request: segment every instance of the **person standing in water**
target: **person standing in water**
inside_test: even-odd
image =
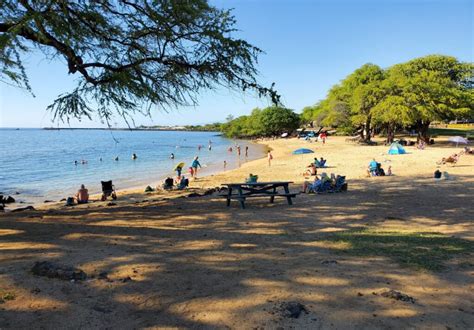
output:
[[[170,159],[172,159],[172,161],[175,157],[174,153],[171,153],[170,155]]]
[[[247,145],[245,148],[245,157],[248,157],[248,152],[249,148]]]
[[[137,155],[134,153],[133,153],[131,158],[133,159],[131,160],[136,160],[137,159]]]
[[[241,152],[241,147],[239,146],[237,146],[237,153],[240,158]]]
[[[271,151],[268,151],[267,155],[268,165],[269,166],[271,166],[271,162],[273,158]]]
[[[226,169],[227,163],[225,159],[223,163],[224,165],[224,171]]]
[[[199,166],[201,169],[201,165],[198,159],[198,156],[196,156],[193,161],[191,166],[193,170],[193,172],[192,174],[193,178],[197,179],[197,170]]]

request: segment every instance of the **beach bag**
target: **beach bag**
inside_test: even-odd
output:
[[[442,173],[438,170],[437,169],[434,173],[434,178],[436,179],[440,179],[442,175]]]
[[[65,203],[66,206],[70,206],[74,205],[74,198],[72,197],[68,197],[66,201],[66,205]]]

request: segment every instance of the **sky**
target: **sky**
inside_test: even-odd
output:
[[[212,0],[211,4],[219,8],[232,9],[237,22],[238,35],[266,52],[259,57],[259,82],[268,86],[274,82],[285,106],[299,112],[306,106],[315,104],[318,100],[323,99],[330,88],[364,63],[373,63],[385,68],[414,58],[431,54],[440,54],[454,56],[462,61],[474,62],[474,1],[469,0],[242,0]],[[35,97],[24,91],[0,82],[0,127],[104,127],[98,119],[69,122],[71,123],[52,122],[51,114],[45,109],[60,94],[73,89],[75,77],[68,75],[64,61],[49,61],[36,52],[25,56],[25,65]],[[224,89],[205,91],[198,96],[199,106],[183,107],[166,112],[158,109],[154,110],[151,118],[140,116],[134,117],[136,125],[177,125],[202,124],[223,121],[230,114],[237,116],[249,114],[253,108],[270,106],[268,99],[259,99],[253,93],[245,94]],[[117,115],[112,124],[118,127],[125,127],[123,120]]]

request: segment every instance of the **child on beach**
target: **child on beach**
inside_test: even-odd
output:
[[[273,158],[271,151],[268,151],[267,155],[268,165],[269,166],[271,166],[271,162]]]

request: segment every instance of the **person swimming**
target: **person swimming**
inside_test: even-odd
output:
[[[119,159],[119,157],[117,156],[113,159],[116,161],[120,160]]]
[[[133,153],[131,158],[133,159],[131,160],[136,160],[137,159],[137,155],[134,153]]]
[[[175,157],[174,153],[171,153],[170,155],[170,159],[174,159]]]

